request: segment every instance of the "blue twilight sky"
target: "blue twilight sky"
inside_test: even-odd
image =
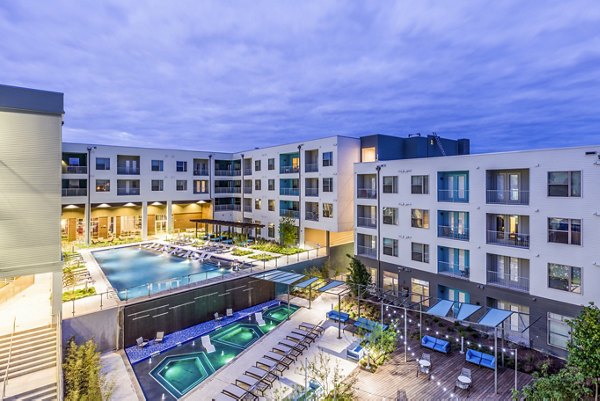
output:
[[[64,139],[70,141],[215,150],[236,150],[338,134],[354,136],[378,133],[401,135],[435,132],[443,136],[471,138],[473,152],[543,147],[600,144],[600,1],[323,1],[95,1],[31,1],[0,1],[0,83],[65,92],[66,109]]]

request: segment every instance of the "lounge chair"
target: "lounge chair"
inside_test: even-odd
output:
[[[288,368],[294,362],[293,359],[287,356],[271,351],[268,351],[264,356],[264,357],[275,361],[282,364]]]
[[[247,396],[252,394],[249,391],[242,388],[236,385],[232,384],[222,390],[222,392],[233,397],[237,400],[255,399],[259,398],[255,396],[248,398]]]
[[[216,311],[214,314],[214,319],[217,321],[219,321],[223,319],[223,316],[219,315],[218,311],[217,313]]]
[[[468,391],[468,395],[470,395],[470,390],[472,382],[472,379],[471,370],[467,368],[463,368],[462,367],[461,372],[457,378],[455,385],[455,389],[458,388]]]
[[[304,336],[312,342],[314,342],[318,336],[317,334],[304,330],[298,329],[293,329],[291,332],[298,335],[303,336]]]
[[[227,308],[226,311],[226,316],[228,317],[232,317],[233,315],[233,310],[231,308]]]
[[[299,343],[295,341],[294,341],[286,339],[279,341],[279,344],[284,345],[299,351],[300,352],[301,352],[305,351],[308,347],[307,345],[303,343]]]
[[[299,350],[293,348],[286,345],[285,345],[280,344],[276,345],[272,348],[273,352],[279,353],[286,356],[293,358],[296,360],[301,353]]]
[[[286,336],[287,339],[294,341],[298,343],[303,344],[308,343],[310,339],[305,336],[299,335],[295,333],[288,333]]]
[[[257,323],[259,326],[263,326],[266,325],[266,324],[263,318],[262,313],[263,312],[256,312],[255,314],[255,318]]]
[[[164,339],[164,332],[162,331],[160,331],[156,333],[156,335],[155,342],[159,343],[163,341]]]
[[[262,366],[266,367],[268,369],[273,372],[277,372],[280,374],[287,368],[286,366],[268,358],[265,357],[258,359],[256,363],[256,366],[260,368]]]
[[[299,328],[305,330],[315,332],[319,334],[319,335],[323,333],[325,330],[320,324],[318,325],[306,322],[302,322],[299,326]]]
[[[264,393],[270,386],[266,383],[254,377],[250,376],[244,374],[236,379],[235,384],[242,388],[246,388],[250,392],[258,391],[262,396]]]
[[[257,367],[250,367],[245,373],[246,375],[254,377],[270,385],[276,380],[277,380],[277,375],[274,374],[267,370],[262,369]]]
[[[148,343],[148,341],[144,340],[143,337],[140,337],[136,339],[136,344],[137,342],[138,347],[142,348],[146,346]]]
[[[192,251],[190,250],[183,250],[186,251],[179,255],[179,256],[183,258],[187,258],[191,255]]]
[[[212,353],[216,351],[215,347],[214,346],[211,342],[210,337],[207,335],[201,337],[201,341],[202,345],[205,349],[207,353]]]

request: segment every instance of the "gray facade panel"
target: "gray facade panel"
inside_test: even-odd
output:
[[[0,109],[4,109],[26,111],[41,113],[56,114],[64,114],[64,105],[62,93],[39,90],[4,85],[0,85]]]

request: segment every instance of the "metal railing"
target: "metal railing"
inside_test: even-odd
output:
[[[299,219],[300,216],[300,212],[297,210],[281,209],[280,212],[280,216],[283,217],[287,217],[295,219]]]
[[[62,173],[65,174],[87,174],[87,166],[62,166]]]
[[[280,188],[280,195],[295,196],[299,196],[299,188]]]
[[[468,279],[470,275],[470,268],[467,266],[461,266],[461,265],[444,261],[438,261],[438,273],[455,277]]]
[[[250,205],[245,205],[244,208],[244,212],[252,212],[252,206]]]
[[[62,195],[63,197],[76,196],[86,196],[87,194],[87,188],[62,188]]]
[[[208,169],[204,169],[200,168],[198,169],[194,169],[193,171],[193,175],[198,176],[208,176],[209,174]]]
[[[240,176],[241,174],[241,169],[216,169],[215,172],[215,176]]]
[[[441,225],[443,226],[438,226],[438,237],[445,238],[455,239],[460,240],[469,240],[469,228],[464,228],[460,229],[459,227],[455,226],[447,226]]]
[[[244,168],[243,171],[244,171],[244,175],[252,175],[252,168]]]
[[[117,167],[117,174],[132,175],[139,175],[140,173],[140,168],[126,167]]]
[[[374,248],[365,246],[357,245],[357,254],[361,256],[363,256],[375,258],[377,257],[377,250]]]
[[[215,211],[241,211],[241,205],[229,204],[225,204],[223,205],[215,205],[214,207]]]
[[[281,174],[294,173],[298,173],[299,171],[299,167],[297,166],[285,165],[287,166],[280,166],[280,172]]]
[[[208,190],[198,190],[194,189],[193,193],[196,194],[208,194]]]
[[[493,204],[504,204],[525,205],[529,205],[529,191],[511,190],[486,190],[486,203]]]
[[[241,193],[241,188],[239,187],[215,187],[215,193],[220,194],[225,193],[229,194],[230,193]]]
[[[318,163],[306,163],[305,166],[305,172],[318,172]]]
[[[16,329],[16,315],[13,318],[13,323],[11,331],[8,352],[6,366],[4,374],[3,382],[2,395],[1,399],[4,400],[6,393],[6,385],[8,378],[10,367],[12,357],[13,345],[13,341]]]
[[[252,187],[250,186],[245,186],[244,189],[244,193],[247,194],[251,194],[252,192]]]
[[[523,291],[529,291],[529,277],[517,276],[515,277],[508,274],[500,274],[496,271],[492,270],[487,270],[487,284]]]
[[[496,244],[524,248],[529,248],[529,234],[517,233],[513,233],[501,231],[487,230],[487,244]]]
[[[315,221],[319,221],[319,214],[318,212],[310,211],[306,211],[305,214],[305,218],[306,220]]]
[[[377,218],[375,217],[357,217],[357,226],[359,227],[376,228],[377,226]]]
[[[305,189],[305,196],[318,196],[319,194],[319,188],[317,187],[308,187],[306,188]]]
[[[377,197],[377,192],[376,188],[358,188],[357,191],[357,198],[376,199]]]
[[[438,189],[438,201],[445,202],[460,202],[464,203],[469,202],[469,190],[441,189]]]
[[[140,189],[138,188],[117,188],[117,195],[140,195]]]

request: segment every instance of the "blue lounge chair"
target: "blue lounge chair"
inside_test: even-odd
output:
[[[422,339],[421,345],[432,350],[448,354],[450,350],[450,342],[434,337],[425,335]]]
[[[484,353],[471,349],[467,349],[466,356],[466,361],[474,364],[478,366],[486,367],[491,369],[495,369],[496,362],[495,357],[492,355]]]
[[[327,318],[335,321],[339,321],[342,323],[346,323],[349,319],[349,314],[343,312],[335,311],[337,310],[332,310],[328,312],[327,313]]]

